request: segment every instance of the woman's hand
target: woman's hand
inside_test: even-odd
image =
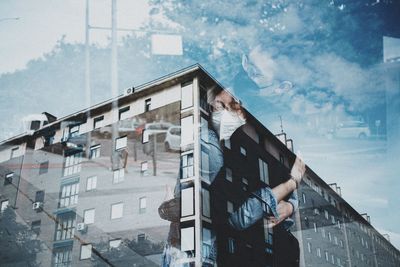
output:
[[[306,169],[305,164],[302,159],[298,156],[296,156],[296,158],[291,170],[290,174],[291,176],[291,178],[293,178],[297,185],[297,187],[300,183],[304,175]]]
[[[271,228],[277,225],[283,221],[287,218],[291,216],[293,212],[293,205],[290,203],[282,200],[282,201],[279,202],[277,206],[277,211],[279,218],[280,219],[274,218],[276,217],[271,216],[267,218],[267,227]]]

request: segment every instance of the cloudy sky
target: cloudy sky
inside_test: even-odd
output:
[[[382,37],[390,33],[393,21],[385,21],[381,9],[375,9],[374,1],[314,1],[313,5],[300,1],[187,1],[183,2],[173,1],[118,0],[118,27],[130,29],[144,28],[153,31],[168,31],[180,36],[183,41],[183,55],[166,58],[170,64],[178,69],[188,62],[199,62],[229,89],[241,98],[251,111],[273,132],[280,132],[280,117],[289,136],[294,139],[296,151],[301,150],[309,166],[328,182],[335,182],[341,185],[344,198],[350,202],[360,213],[367,212],[371,215],[373,224],[382,232],[391,233],[393,243],[400,247],[400,231],[396,222],[400,221],[400,216],[396,211],[400,203],[397,194],[400,188],[397,175],[399,168],[394,156],[398,151],[387,152],[388,142],[383,136],[391,125],[386,125],[386,103],[384,82],[379,70],[383,57]],[[25,73],[30,60],[43,58],[44,54],[50,53],[61,39],[68,44],[84,43],[85,1],[79,0],[2,0],[0,4],[0,75],[0,92],[6,88],[5,75],[11,79],[14,72]],[[329,134],[338,124],[348,120],[365,122],[372,136],[366,140],[333,138]],[[109,27],[111,19],[111,0],[91,0],[90,5],[90,25]],[[91,30],[91,44],[106,48],[109,44],[109,31]],[[25,107],[15,107],[14,123],[34,110],[39,113],[43,111]],[[145,62],[138,62],[131,68],[151,72],[151,67],[146,68]],[[42,99],[44,106],[52,107],[54,99]],[[122,37],[130,33],[120,31],[119,36],[122,46]],[[13,93],[3,93],[3,96],[16,97]],[[153,56],[137,50],[148,58]],[[376,128],[376,121],[380,121],[380,126]]]

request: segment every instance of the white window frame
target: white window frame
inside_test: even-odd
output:
[[[118,114],[119,116],[119,120],[123,120],[129,118],[130,105],[129,107],[129,105],[124,107],[119,108]]]
[[[86,187],[86,191],[91,191],[97,188],[97,176],[91,176],[87,178]]]
[[[114,170],[113,173],[113,178],[112,182],[113,184],[117,184],[123,182],[125,177],[125,169],[123,168],[119,168],[121,169]]]
[[[193,152],[191,152],[181,156],[182,164],[182,179],[189,178],[194,176],[194,156]]]
[[[95,129],[100,128],[104,126],[104,115],[103,115],[93,118],[93,128]]]
[[[189,187],[181,190],[181,217],[191,216],[194,215],[194,187]]]
[[[268,163],[263,160],[260,157],[259,160],[259,174],[260,180],[267,184],[269,184],[269,176]]]
[[[89,209],[84,210],[83,217],[83,222],[86,224],[93,224],[95,220],[95,209],[93,208]]]
[[[20,156],[18,155],[19,147],[15,147],[11,149],[10,154],[10,159]]]
[[[147,198],[145,195],[144,197],[140,197],[139,200],[139,214],[143,214],[146,213],[147,205]]]
[[[123,202],[119,202],[117,203],[111,204],[110,214],[111,220],[118,219],[122,218],[123,216],[124,207],[124,203]],[[114,210],[118,208],[119,210]]]
[[[115,143],[115,150],[117,151],[123,149],[127,147],[127,136],[123,136],[116,138]]]
[[[79,182],[73,182],[75,183],[70,183],[61,185],[60,192],[60,194],[59,207],[62,208],[74,206],[78,204],[79,192]]]
[[[195,236],[194,227],[188,227],[186,228],[181,228],[181,251],[193,251],[195,247]]]
[[[185,109],[193,106],[193,83],[191,82],[184,85],[181,85],[181,109]]]
[[[181,146],[184,146],[193,143],[194,139],[194,117],[195,116],[191,115],[181,119]]]
[[[90,259],[92,254],[92,244],[83,244],[81,245],[80,254],[80,260],[83,260]]]
[[[122,241],[120,238],[115,239],[109,240],[109,248],[112,249],[117,248],[121,245]]]
[[[81,170],[81,164],[82,160],[83,152],[78,152],[69,155],[65,157],[64,168],[63,176],[67,176],[75,174],[80,172]]]
[[[102,144],[96,144],[98,145],[91,146],[90,149],[90,159],[100,158],[98,157],[100,157],[101,145]]]
[[[4,212],[7,208],[9,205],[9,201],[8,199],[6,200],[1,201],[0,210],[0,212]]]

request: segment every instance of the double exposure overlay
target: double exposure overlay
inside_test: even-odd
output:
[[[241,266],[347,266],[400,266],[399,198],[400,108],[400,3],[396,1],[353,0],[349,1],[321,0],[303,1],[285,0],[251,1],[105,0],[44,2],[23,1],[23,5],[8,1],[0,2],[0,32],[4,38],[0,45],[0,253],[0,266]]]

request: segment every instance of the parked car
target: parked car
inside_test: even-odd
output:
[[[135,121],[131,120],[124,120],[118,122],[118,132],[121,134],[125,134],[129,136],[134,136],[134,135],[136,132],[137,127],[139,127],[139,123]],[[112,128],[110,125],[102,127],[99,131],[100,133],[101,134],[106,137],[111,137],[112,133]]]
[[[329,134],[332,135],[327,137],[344,138],[352,138],[365,139],[369,137],[370,137],[371,133],[368,124],[365,123],[360,121],[349,121],[338,124]]]
[[[180,150],[181,132],[181,127],[179,126],[173,126],[168,129],[164,143],[166,151],[172,151],[170,150],[178,151]]]

